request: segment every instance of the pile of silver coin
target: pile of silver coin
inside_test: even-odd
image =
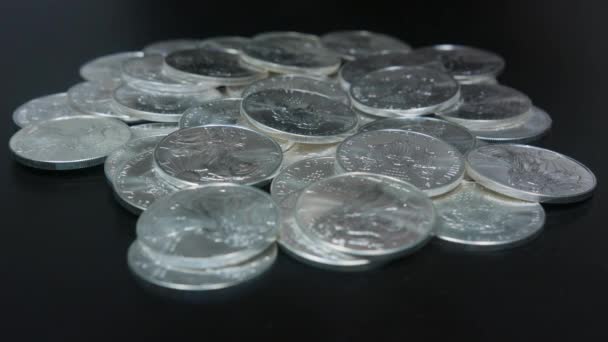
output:
[[[176,40],[154,43],[141,51],[119,53],[94,59],[79,69],[84,81],[64,92],[28,101],[14,112],[14,122],[22,128],[9,141],[16,160],[30,167],[52,170],[69,170],[104,164],[105,175],[119,202],[138,216],[137,238],[128,251],[128,265],[139,278],[156,285],[179,290],[205,290],[223,288],[249,280],[269,269],[277,256],[277,244],[292,257],[315,266],[339,270],[362,270],[380,266],[418,250],[434,237],[470,248],[485,250],[513,247],[539,235],[546,219],[542,203],[571,203],[591,196],[597,181],[587,167],[563,154],[525,144],[539,140],[551,127],[551,117],[521,92],[496,82],[506,63],[499,55],[476,48],[457,45],[437,45],[415,49],[396,38],[368,31],[339,31],[320,36],[294,32],[268,32],[251,37],[219,37],[202,40]]]

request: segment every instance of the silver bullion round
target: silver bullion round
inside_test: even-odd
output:
[[[444,72],[429,68],[421,67],[390,67],[372,72],[357,80],[351,85],[350,94],[353,105],[360,110],[373,115],[389,117],[394,116],[415,116],[429,114],[449,108],[456,104],[460,98],[460,86],[453,78]]]
[[[490,248],[494,249],[510,247],[523,242],[537,235],[542,229],[545,219],[545,213],[542,206],[538,203],[523,201],[506,197],[488,190],[476,183],[465,181],[457,188],[451,192],[433,200],[438,217],[435,233],[438,238],[452,242],[482,248]]]
[[[571,158],[553,151],[533,146],[512,144],[501,144],[481,146],[469,152],[466,157],[467,174],[478,183],[489,189],[509,197],[530,201],[548,203],[570,203],[582,200],[590,196],[596,186],[596,177],[587,167]]]
[[[156,55],[165,56],[173,52],[183,50],[194,49],[199,48],[201,44],[201,40],[193,39],[175,39],[173,40],[168,40],[155,42],[144,47],[143,51],[145,55]]]
[[[413,185],[391,177],[365,173],[348,173],[327,178],[314,183],[304,189],[298,197],[294,213],[296,221],[303,232],[315,241],[337,251],[357,256],[383,258],[405,254],[413,251],[429,240],[436,218],[435,210],[430,199]]]
[[[221,93],[214,88],[211,88],[202,92],[192,93],[152,92],[138,89],[128,85],[123,85],[115,89],[113,96],[116,104],[122,111],[145,120],[163,122],[178,122],[185,110],[193,106],[198,105],[208,100],[221,97]]]
[[[351,108],[343,103],[317,93],[298,90],[282,89],[268,89],[249,94],[244,98],[241,104],[241,113],[254,126],[264,132],[295,142],[324,144],[343,140],[345,136],[356,130],[358,122],[357,117]]]
[[[126,61],[132,58],[143,57],[143,52],[136,51],[138,52],[125,52],[108,55],[100,57],[88,62],[80,68],[80,74],[82,78],[88,81],[94,82],[106,88],[113,88],[119,85],[122,81],[121,73],[122,64]]]
[[[257,81],[246,87],[243,91],[241,97],[245,97],[250,94],[264,90],[273,89],[286,90],[298,90],[321,94],[322,95],[341,102],[350,106],[350,99],[347,93],[340,88],[340,86],[326,77],[303,75],[285,74],[287,75],[278,75]]]
[[[275,244],[258,256],[239,264],[216,268],[197,269],[172,267],[163,263],[161,258],[137,241],[130,246],[127,257],[129,267],[135,275],[148,282],[162,287],[185,291],[194,291],[215,290],[237,285],[262,274],[272,266],[277,256],[277,249]]]
[[[292,31],[271,31],[269,32],[264,32],[256,35],[252,38],[258,40],[280,42],[287,42],[291,44],[296,44],[301,45],[305,47],[321,47],[322,43],[320,37],[312,34],[303,33]]]
[[[275,242],[278,237],[279,223],[279,209],[268,194],[257,188],[229,183],[216,183],[193,189],[182,190],[169,196],[158,199],[139,217],[136,228],[138,239],[141,243],[163,257],[167,263],[175,266],[196,268],[219,267],[243,262],[261,253]]]
[[[207,125],[178,130],[164,138],[159,144],[155,151],[155,160],[160,171],[176,184],[184,186],[197,186],[212,182],[228,182],[249,185],[262,185],[268,182],[278,173],[282,160],[282,152],[280,146],[271,138],[247,128],[227,125]]]
[[[165,136],[179,129],[178,123],[165,123],[161,122],[159,123],[146,123],[134,125],[130,126],[131,131],[132,135],[132,139],[141,138],[151,136],[156,136],[160,135]]]
[[[236,125],[247,128],[269,137],[277,143],[280,147],[284,156],[286,151],[290,150],[296,144],[292,141],[286,140],[270,134],[262,132],[254,126],[246,119],[241,116]]]
[[[272,181],[270,189],[271,197],[278,203],[289,204],[283,201],[291,194],[295,193],[309,185],[319,180],[335,175],[335,157],[319,157],[317,158],[312,158],[299,161],[283,169]],[[294,208],[293,205],[289,207]]]
[[[102,164],[107,155],[127,142],[130,138],[131,133],[127,125],[117,120],[90,116],[63,117],[41,122],[21,129],[11,137],[9,144],[11,150],[17,160],[21,163],[31,167],[50,170],[66,170],[83,168]]]
[[[122,166],[125,163],[134,157],[146,151],[152,151],[163,137],[164,136],[151,136],[137,139],[132,139],[112,152],[106,159],[104,163],[104,172],[107,179],[111,184],[117,172]]]
[[[219,37],[214,37],[206,39],[201,42],[201,47],[209,49],[215,49],[223,51],[234,54],[238,54],[242,53],[243,47],[248,44],[252,40],[249,38],[238,36],[221,36]]]
[[[65,117],[82,115],[84,114],[70,107],[67,100],[67,93],[58,93],[34,99],[27,102],[16,109],[13,114],[13,120],[16,125],[22,128],[32,124],[60,117]]]
[[[429,196],[437,196],[445,193],[457,187],[464,177],[465,167],[461,153],[453,146],[436,137],[412,131],[388,129],[360,133],[348,138],[338,146],[336,154],[336,166],[339,172],[366,172],[393,177],[410,183],[424,192]]]
[[[411,50],[410,46],[396,38],[384,34],[362,30],[353,30],[349,31],[337,31],[328,33],[322,36],[322,41],[325,46],[340,55],[347,60],[353,60],[374,54],[383,52],[402,51],[406,52]]]
[[[477,130],[471,131],[477,138],[484,141],[502,143],[527,143],[537,140],[547,133],[551,127],[552,123],[551,117],[543,110],[537,107],[533,106],[531,111],[526,114],[523,120],[520,124],[506,128],[501,129],[483,130]]]
[[[188,108],[181,117],[179,123],[180,128],[186,128],[206,125],[211,124],[221,124],[234,125],[238,124],[241,117],[240,110],[241,102],[241,98],[220,98],[201,103],[196,106]]]
[[[464,127],[460,125],[443,120],[426,117],[417,117],[413,118],[387,118],[371,122],[361,127],[359,131],[364,132],[386,129],[395,129],[418,132],[438,138],[450,144],[458,149],[460,153],[464,155],[468,151],[476,146],[476,139],[471,132]]]
[[[297,143],[283,153],[283,161],[282,168],[287,167],[299,161],[311,158],[326,157],[335,157],[337,148],[340,143],[324,144],[303,144]]]
[[[70,88],[67,93],[69,105],[76,110],[88,114],[118,119],[125,122],[130,123],[141,121],[141,119],[124,113],[114,106],[113,93],[113,89],[105,88],[94,82],[83,82],[75,85]]]

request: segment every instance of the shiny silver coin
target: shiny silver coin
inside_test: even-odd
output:
[[[252,40],[249,38],[237,36],[220,36],[206,39],[201,42],[201,47],[209,49],[215,49],[223,51],[234,54],[240,54],[242,51],[244,46],[248,44]]]
[[[306,47],[321,47],[322,43],[320,37],[316,36],[316,35],[292,31],[272,31],[270,32],[266,32],[255,35],[252,39],[259,40],[281,42],[288,42],[291,44],[297,44],[302,45]]]
[[[270,189],[271,197],[278,203],[289,204],[285,200],[289,195],[297,192],[314,182],[335,175],[335,157],[321,157],[319,158],[312,158],[299,161],[283,169],[278,176],[273,179]],[[290,208],[294,208],[291,204]]]
[[[214,88],[211,88],[203,92],[191,93],[151,92],[137,89],[128,85],[122,85],[115,90],[113,95],[116,105],[123,111],[144,120],[163,122],[178,122],[185,110],[189,108],[200,104],[208,100],[221,97],[221,93]]]
[[[306,91],[283,89],[268,89],[249,94],[243,100],[241,106],[241,113],[254,126],[262,131],[296,142],[324,144],[343,140],[345,136],[356,130],[358,121],[356,115],[349,106],[320,94]]]
[[[241,98],[220,98],[202,103],[195,107],[191,107],[184,112],[179,122],[180,128],[186,128],[206,125],[211,124],[219,124],[234,125],[238,124],[241,117],[240,110],[241,102]]]
[[[373,115],[389,117],[396,116],[415,116],[428,114],[450,108],[460,100],[460,88],[458,83],[447,74],[434,69],[421,67],[389,67],[368,74],[354,82],[350,89],[350,95],[354,106],[362,111]]]
[[[65,117],[83,115],[83,113],[75,110],[69,106],[66,93],[58,93],[34,99],[27,102],[16,109],[13,114],[13,120],[16,125],[22,128],[39,122],[61,117]]]
[[[487,190],[477,183],[465,181],[452,192],[433,200],[438,217],[435,232],[436,236],[447,241],[482,248],[489,248],[493,249],[510,247],[523,242],[537,235],[542,229],[545,219],[545,214],[541,205],[537,203],[522,201],[506,197]]]
[[[365,132],[386,129],[395,129],[418,132],[438,138],[448,143],[457,148],[460,153],[464,154],[476,146],[476,138],[465,127],[446,121],[433,118],[423,117],[418,117],[414,118],[388,118],[372,122],[360,128],[359,132]]]
[[[74,116],[54,119],[45,121],[25,127],[12,136],[9,143],[10,148],[17,161],[31,167],[50,170],[66,170],[83,168],[102,164],[107,155],[127,142],[130,138],[131,133],[127,125],[117,120],[113,119],[91,116]]]
[[[485,130],[506,128],[518,125],[525,119],[525,114],[532,110],[532,102],[526,95],[512,88],[496,84],[476,84],[474,85],[462,85],[461,90],[461,103],[452,109],[436,113],[444,119],[461,124],[471,130]]]
[[[165,58],[165,69],[168,75],[175,78],[199,83],[200,82],[216,86],[231,86],[246,85],[256,80],[266,77],[264,72],[256,71],[245,67],[240,64],[238,55],[222,51],[210,49],[197,49],[195,50],[187,50],[174,52]]]
[[[457,80],[462,83],[472,83],[481,82],[494,79],[504,69],[505,63],[503,58],[491,52],[472,47],[456,45],[444,44],[414,50],[412,53],[428,58],[430,60],[440,61],[448,72]]]
[[[350,105],[350,100],[348,94],[340,88],[340,86],[326,77],[306,75],[299,75],[289,74],[287,75],[279,75],[257,81],[246,87],[242,93],[242,97],[245,97],[250,94],[264,90],[273,89],[286,90],[284,89],[306,91],[320,94],[348,105]]]
[[[275,244],[261,254],[243,263],[217,268],[198,269],[180,268],[172,267],[163,263],[161,259],[150,250],[136,240],[128,250],[128,264],[133,273],[142,279],[155,285],[176,290],[191,291],[217,290],[242,283],[262,274],[272,266],[277,256],[277,249]]]
[[[123,52],[100,57],[88,62],[80,68],[80,73],[81,77],[88,81],[94,82],[105,88],[109,88],[111,89],[117,86],[122,82],[121,72],[122,65],[124,62],[132,58],[142,57],[144,52]]]
[[[302,160],[313,158],[328,157],[335,157],[337,148],[339,144],[338,143],[326,144],[302,144],[296,143],[289,149],[283,154],[283,160],[282,169]]]
[[[596,186],[596,179],[593,173],[586,167],[573,159],[559,153],[545,149],[526,145],[503,144],[481,146],[469,152],[466,157],[467,169],[467,174],[478,183],[489,189],[509,197],[530,201],[548,203],[569,203],[582,200],[590,196]]]
[[[201,44],[201,40],[193,39],[177,39],[173,40],[169,40],[156,42],[148,45],[144,47],[143,51],[145,55],[156,55],[165,56],[171,53],[176,51],[194,49],[199,48]]]
[[[152,151],[163,137],[164,136],[152,136],[136,139],[132,139],[111,153],[106,159],[104,163],[104,172],[107,179],[111,184],[118,170],[122,167],[122,165],[134,157],[146,151]]]
[[[131,131],[132,135],[132,139],[141,138],[151,136],[165,136],[179,129],[178,123],[144,123],[130,126]]]
[[[398,39],[384,34],[361,30],[355,30],[351,31],[341,31],[331,32],[322,36],[322,41],[325,46],[340,55],[345,59],[349,60],[353,60],[374,54],[379,53],[397,51],[410,51],[411,47]]]
[[[294,212],[296,221],[303,232],[315,241],[337,251],[357,256],[370,257],[386,257],[406,254],[413,251],[430,239],[436,216],[431,200],[426,195],[411,184],[389,177],[365,173],[350,173],[335,176],[316,182],[304,189],[299,195]]]
[[[476,130],[471,132],[479,139],[490,142],[499,143],[504,143],[508,142],[513,143],[528,143],[539,139],[548,132],[552,124],[552,121],[549,115],[543,110],[537,107],[533,106],[531,111],[528,112],[523,120],[520,124],[503,129],[483,130]]]
[[[249,121],[241,116],[237,123],[237,126],[244,127],[250,129],[259,133],[267,136],[276,142],[280,147],[283,153],[289,150],[296,144],[292,141],[287,140],[283,139],[271,134],[265,133],[261,131],[254,126],[249,123]]]
[[[120,109],[115,107],[113,97],[113,89],[105,88],[96,83],[92,82],[82,82],[71,87],[68,91],[68,103],[75,110],[88,114],[118,119],[128,123],[133,123],[142,121],[142,119],[123,113]]]
[[[181,185],[197,186],[212,182],[228,182],[249,185],[261,185],[272,179],[279,170],[282,160],[282,154],[280,146],[272,139],[262,134],[243,127],[224,125],[208,125],[178,130],[164,138],[159,144],[155,152],[155,160],[161,172],[167,176],[169,180]]]
[[[378,120],[385,119],[385,117],[377,116],[365,113],[354,107],[352,107],[353,111],[357,114],[358,118],[359,125],[360,127],[367,124]]]
[[[219,267],[241,263],[260,254],[274,243],[278,237],[279,219],[279,210],[268,194],[257,188],[228,183],[216,183],[193,189],[179,191],[170,196],[156,200],[138,219],[136,228],[139,241],[159,255],[168,264],[175,266],[195,268]]]
[[[241,98],[244,90],[246,89],[246,86],[229,86],[225,88],[226,93],[228,97],[236,97]]]
[[[339,145],[336,154],[336,166],[340,172],[366,172],[393,177],[410,183],[423,191],[429,196],[437,196],[445,193],[457,187],[463,179],[465,168],[462,156],[456,148],[440,139],[432,136],[412,131],[388,129],[360,133],[347,139]]]
[[[127,153],[122,155],[125,157],[129,156],[130,158],[123,162],[114,170],[114,174],[111,183],[119,202],[128,210],[135,214],[139,214],[160,198],[168,196],[178,191],[179,188],[166,181],[159,175],[154,163],[153,156],[154,145],[147,150],[141,153],[135,155]]]

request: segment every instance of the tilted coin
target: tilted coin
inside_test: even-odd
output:
[[[273,178],[279,170],[282,159],[282,153],[279,145],[272,139],[262,134],[243,127],[224,125],[208,125],[178,130],[164,138],[159,144],[155,151],[155,159],[160,171],[167,176],[169,180],[181,185],[197,186],[212,182],[229,182],[248,185],[261,185]]]
[[[357,114],[360,127],[367,124],[381,119],[385,119],[385,117],[377,116],[363,112],[358,109],[354,107],[352,107],[353,111]]]
[[[269,137],[277,143],[280,147],[283,153],[291,149],[296,143],[292,141],[281,138],[274,135],[263,132],[254,126],[246,119],[241,115],[236,125],[247,128]]]
[[[265,32],[256,35],[252,38],[256,40],[271,41],[281,43],[297,44],[306,47],[321,47],[322,43],[320,37],[312,34],[303,33],[292,31],[272,31],[270,32]]]
[[[12,136],[9,143],[11,150],[18,162],[31,167],[50,170],[66,170],[83,168],[102,164],[106,156],[129,140],[131,134],[127,125],[115,119],[89,116],[83,116],[63,117],[45,121],[25,127]]]
[[[140,242],[158,254],[170,265],[195,268],[218,267],[243,262],[261,253],[275,242],[278,236],[279,214],[278,208],[268,194],[257,188],[229,183],[216,183],[193,189],[183,190],[157,200],[143,212],[137,222],[137,235]]]
[[[175,131],[180,128],[177,123],[164,123],[146,123],[134,125],[130,126],[131,131],[132,135],[132,139],[135,139],[150,136],[156,136],[160,135],[165,136]]]
[[[299,161],[312,158],[327,157],[335,157],[337,148],[340,143],[324,144],[305,144],[295,143],[291,148],[284,152],[283,157],[283,161],[282,168],[287,167]]]
[[[13,120],[15,124],[21,128],[35,123],[60,117],[66,117],[70,116],[83,115],[83,113],[75,110],[69,106],[66,93],[59,93],[41,97],[31,100],[20,106],[13,112]]]
[[[496,129],[478,130],[470,131],[479,139],[485,141],[499,143],[528,143],[539,139],[547,132],[548,132],[552,124],[551,117],[543,110],[537,107],[533,106],[531,111],[525,114],[525,116],[520,124],[502,129]]]
[[[240,110],[241,102],[241,98],[220,98],[201,103],[197,106],[191,107],[184,112],[179,122],[180,128],[184,128],[200,126],[211,124],[219,124],[236,125],[241,117]]]
[[[302,160],[292,164],[282,170],[278,176],[274,178],[271,184],[270,191],[272,197],[276,203],[282,203],[290,194],[295,193],[316,181],[335,175],[335,157],[319,157]]]
[[[390,129],[395,129],[418,132],[438,138],[450,144],[458,149],[463,155],[476,146],[476,138],[464,127],[457,124],[442,120],[426,117],[417,117],[413,118],[388,118],[372,122],[360,128],[359,132],[366,132],[375,130]]]
[[[458,84],[452,77],[445,73],[434,69],[422,67],[390,67],[372,72],[357,80],[351,85],[350,94],[353,105],[360,110],[373,115],[389,117],[396,116],[415,116],[429,114],[452,107],[460,98],[460,88]]]
[[[241,107],[241,114],[249,120],[251,124],[262,131],[296,142],[309,143],[329,143],[343,140],[345,136],[355,130],[358,122],[357,117],[350,107],[340,102],[317,93],[298,90],[282,89],[268,89],[249,94],[243,99]]]
[[[336,154],[336,165],[339,171],[346,172],[366,172],[393,177],[410,183],[423,191],[429,196],[437,196],[447,192],[458,186],[463,179],[465,168],[462,156],[455,147],[435,137],[412,131],[388,129],[382,130],[363,132],[348,138],[339,145]]]
[[[146,151],[152,151],[163,137],[164,136],[152,136],[136,139],[132,139],[109,154],[104,163],[104,172],[107,180],[111,183],[115,176],[117,171],[121,168],[122,165],[134,157]]]
[[[242,93],[242,97],[246,97],[247,95],[264,90],[273,89],[286,90],[284,89],[306,91],[320,94],[348,105],[350,105],[350,100],[348,94],[339,87],[340,86],[326,77],[306,75],[300,75],[288,74],[286,75],[277,75],[272,77],[257,81],[246,87]]]
[[[467,169],[467,174],[477,182],[487,188],[504,195],[523,200],[547,203],[570,203],[582,200],[590,196],[596,186],[596,177],[588,168],[571,158],[553,151],[533,146],[510,144],[480,146],[469,152],[466,157]]]
[[[220,36],[206,39],[201,42],[201,47],[207,48],[216,49],[230,53],[235,54],[240,54],[242,51],[244,46],[248,44],[252,40],[249,38],[237,36]]]
[[[396,38],[384,34],[362,30],[354,30],[352,31],[339,31],[331,32],[322,36],[322,42],[326,47],[339,54],[345,59],[350,60],[354,60],[358,58],[365,57],[372,54],[384,52],[399,51],[407,51],[412,50],[410,46]]]
[[[262,274],[272,266],[277,256],[277,249],[275,244],[258,256],[239,264],[216,268],[197,269],[172,267],[163,263],[161,259],[150,250],[136,240],[130,247],[128,253],[128,265],[135,275],[146,281],[159,286],[177,290],[190,291],[216,290],[240,284]]]
[[[168,40],[156,42],[148,45],[144,47],[143,51],[145,55],[156,55],[165,56],[173,52],[182,50],[195,49],[200,47],[202,41],[195,39],[176,39],[174,40]]]
[[[81,77],[88,81],[94,82],[105,88],[113,88],[119,85],[122,81],[121,75],[122,73],[121,69],[124,62],[132,58],[142,57],[144,52],[123,52],[119,53],[113,54],[100,57],[88,62],[80,68],[80,73]]]
[[[112,89],[102,87],[98,83],[90,82],[82,82],[71,87],[68,91],[68,102],[70,106],[76,110],[87,114],[91,114],[104,117],[115,118],[128,123],[132,123],[141,121],[141,119],[124,113],[115,107],[114,106],[113,93]]]
[[[542,206],[538,203],[517,200],[503,196],[485,189],[481,185],[466,181],[453,191],[433,200],[438,217],[435,232],[436,236],[447,241],[482,248],[490,248],[494,249],[514,246],[535,236],[541,231],[545,220],[545,213]]]
[[[332,177],[313,183],[302,191],[297,200],[294,215],[302,231],[315,241],[335,250],[352,255],[368,257],[386,257],[400,255],[413,251],[430,239],[436,216],[431,200],[426,195],[411,184],[389,177],[365,173],[349,173]]]

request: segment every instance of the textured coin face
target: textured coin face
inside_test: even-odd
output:
[[[287,75],[279,75],[257,81],[245,88],[241,97],[245,97],[250,94],[264,90],[273,89],[286,90],[284,89],[306,91],[320,94],[348,105],[350,104],[350,100],[348,94],[340,88],[338,84],[325,77],[305,75],[296,75],[291,74]]]
[[[124,62],[132,58],[142,57],[144,52],[124,52],[103,56],[95,59],[87,63],[80,68],[80,73],[81,77],[88,81],[94,82],[106,88],[113,88],[117,86],[121,83],[121,69]]]
[[[201,44],[201,40],[191,39],[176,39],[174,40],[169,40],[156,42],[146,46],[143,51],[145,55],[156,55],[165,56],[173,52],[183,50],[194,49],[198,48]]]
[[[207,101],[199,105],[186,110],[181,117],[179,124],[181,128],[186,128],[206,125],[210,124],[214,124],[237,125],[241,116],[240,112],[241,98],[221,98],[218,99]]]
[[[350,89],[350,95],[354,106],[365,113],[381,116],[409,115],[413,116],[429,114],[453,106],[460,98],[460,88],[457,82],[447,74],[437,70],[423,67],[389,67],[368,74],[354,82]]]
[[[144,123],[130,126],[131,131],[132,135],[132,139],[134,139],[151,136],[158,136],[160,135],[165,136],[177,130],[180,127],[175,123]]]
[[[11,150],[18,161],[30,167],[54,170],[65,170],[82,168],[102,164],[106,156],[127,142],[131,135],[128,126],[118,120],[92,116],[76,116],[60,118],[45,121],[23,128],[11,137],[9,144]]]
[[[469,83],[481,81],[494,78],[504,69],[505,63],[503,58],[491,52],[471,47],[445,44],[433,46],[414,50],[412,53],[428,58],[430,60],[436,60],[440,61],[453,77],[460,82]]]
[[[551,203],[568,203],[582,200],[590,196],[596,185],[596,179],[594,175],[588,168],[576,161],[559,153],[537,147],[523,145],[505,144],[503,145],[491,145],[481,146],[469,152],[466,157],[467,167],[467,174],[477,182],[487,188],[507,196],[524,200]]]
[[[228,183],[218,183],[204,186],[196,189],[182,190],[168,197],[158,199],[140,216],[136,228],[139,241],[157,253],[162,255],[167,262],[176,266],[199,268],[223,266],[242,262],[259,254],[273,244],[278,236],[279,210],[268,194],[256,188]]]
[[[82,82],[71,87],[68,91],[68,102],[71,107],[83,113],[118,119],[125,122],[129,123],[141,121],[139,118],[126,114],[114,107],[113,92],[111,89],[102,87],[97,83],[91,82]]]
[[[293,90],[268,89],[249,94],[242,100],[241,113],[258,129],[288,140],[305,143],[328,143],[340,141],[357,127],[357,116],[347,105],[319,94],[305,91]]]
[[[326,144],[303,144],[295,143],[291,148],[284,152],[283,157],[283,168],[287,167],[299,161],[312,158],[327,157],[335,157],[337,148],[339,144],[338,143]]]
[[[361,30],[355,31],[339,31],[328,33],[322,37],[322,41],[325,46],[339,54],[344,58],[348,60],[353,60],[378,53],[397,51],[407,51],[411,50],[409,45],[393,37],[384,34]]]
[[[526,116],[521,123],[517,125],[501,129],[474,130],[471,133],[475,135],[478,139],[490,142],[498,142],[525,143],[537,140],[543,136],[550,128],[552,124],[551,117],[543,110],[537,107],[533,107],[531,111],[524,115]]]
[[[240,54],[242,51],[244,46],[248,44],[252,40],[249,38],[237,36],[221,36],[207,39],[201,42],[201,47],[209,49],[215,49],[223,51],[234,54]]]
[[[239,264],[218,268],[199,269],[177,268],[165,265],[160,257],[136,240],[128,250],[128,265],[135,275],[146,281],[159,286],[178,290],[191,291],[214,290],[236,285],[256,277],[271,267],[277,256],[277,249],[275,245],[269,247],[266,251],[250,260]]]
[[[487,190],[477,183],[465,181],[454,191],[433,200],[438,217],[435,233],[437,237],[452,242],[484,248],[505,248],[525,241],[539,233],[543,226],[545,219],[545,214],[541,205],[537,203],[522,201],[506,197]]]
[[[152,136],[136,139],[132,139],[119,148],[112,152],[106,159],[104,163],[104,172],[108,181],[112,182],[119,168],[125,163],[134,157],[146,151],[152,151],[163,137],[164,136]]]
[[[335,175],[335,157],[321,157],[303,160],[295,163],[283,169],[277,177],[276,176],[271,185],[270,192],[272,197],[276,203],[282,203],[291,194],[295,193],[309,185],[319,180]],[[289,207],[293,208],[295,203]]]
[[[328,178],[317,182],[304,189],[299,195],[294,213],[296,220],[304,233],[308,235],[314,240],[336,250],[353,255],[383,257],[410,252],[428,240],[431,234],[436,215],[431,200],[423,193],[412,185],[390,177],[363,173],[349,173]]]
[[[280,146],[269,137],[249,129],[235,126],[212,125],[179,130],[169,135],[160,142],[155,152],[155,159],[160,170],[170,178],[180,183],[194,186],[214,182],[229,182],[250,185],[259,185],[272,179],[279,169],[282,161],[282,154]]]
[[[393,177],[410,183],[423,191],[429,196],[437,196],[447,192],[458,186],[463,179],[465,168],[462,156],[455,147],[437,138],[416,132],[400,130],[379,130],[360,133],[347,139],[339,145],[336,154],[337,166],[340,171],[351,172],[366,172]]]
[[[450,144],[458,149],[460,153],[464,154],[471,149],[475,147],[476,143],[475,137],[464,127],[447,121],[425,117],[418,117],[416,118],[388,118],[372,122],[360,128],[360,132],[365,132],[386,129],[395,129],[418,132],[438,138]]]
[[[13,114],[13,120],[17,126],[24,127],[39,122],[61,117],[75,116],[84,114],[71,108],[68,103],[66,93],[59,93],[57,94],[49,95],[35,99],[29,101],[17,108]]]

